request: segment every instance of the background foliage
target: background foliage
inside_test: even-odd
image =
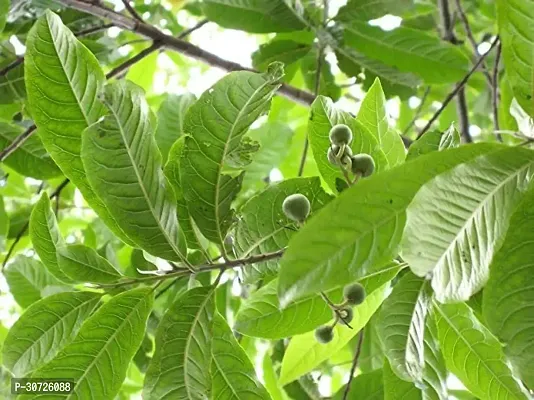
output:
[[[142,1],[0,0],[0,250],[4,258],[0,283],[0,398],[15,398],[10,389],[11,378],[71,378],[75,382],[72,394],[27,394],[22,398],[115,399],[389,399],[530,399],[534,393],[534,267],[532,263],[534,151],[534,0],[148,0]],[[329,162],[330,130],[339,123],[349,127],[353,135],[346,152],[371,155],[375,172],[365,179]],[[303,194],[310,202],[310,214],[303,223],[294,221],[283,209],[284,200],[292,194]],[[344,317],[344,288],[359,281],[367,296]],[[321,344],[315,329],[332,325],[333,339]]]

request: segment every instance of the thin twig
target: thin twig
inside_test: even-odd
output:
[[[106,75],[106,79],[110,79],[116,76],[118,76],[125,71],[135,64],[148,56],[159,49],[162,46],[161,42],[153,42],[150,46],[144,49],[134,56],[130,58],[112,70]]]
[[[349,395],[350,389],[355,373],[358,363],[362,348],[364,334],[364,330],[363,327],[359,334],[359,337],[355,354],[352,364],[349,377],[349,380],[346,385],[342,400],[347,400]]]
[[[129,14],[135,19],[141,22],[145,22],[143,20],[134,8],[130,5],[129,0],[122,0],[122,2]]]
[[[184,269],[179,270],[160,275],[156,275],[140,278],[134,278],[119,282],[115,284],[102,284],[98,286],[102,288],[109,287],[114,287],[114,288],[132,284],[137,284],[162,280],[185,276],[195,274],[216,270],[225,270],[236,267],[240,267],[252,264],[282,257],[285,251],[285,248],[273,252],[257,255],[235,260],[229,260],[225,262],[216,264],[206,264],[196,267],[194,271],[191,271]]]
[[[8,72],[14,69],[24,62],[24,57],[17,57],[16,59],[9,64],[4,67],[4,68],[0,70],[0,77],[7,75]]]
[[[24,132],[14,139],[15,140],[0,152],[0,162],[2,162],[21,146],[27,140],[31,137],[33,133],[36,129],[36,125],[32,125]]]
[[[480,54],[478,50],[478,45],[471,29],[467,16],[464,11],[460,0],[455,0],[457,9],[469,42],[472,46],[475,57],[475,60],[479,58]],[[481,68],[485,76],[490,87],[493,87],[493,83],[487,68],[486,64],[481,62]]]
[[[115,26],[126,29],[157,41],[161,41],[165,47],[218,68],[228,71],[236,71],[243,70],[254,71],[253,69],[247,68],[237,63],[229,61],[217,56],[181,39],[165,34],[153,26],[136,20],[124,15],[115,12],[100,5],[82,1],[83,0],[59,0],[63,5],[99,17],[109,19]],[[309,105],[313,102],[314,98],[313,94],[283,83],[277,92],[294,101],[302,104]]]
[[[449,42],[457,45],[458,41],[454,34],[454,22],[451,16],[449,5],[449,0],[438,0],[438,6],[440,15],[441,27],[441,33],[442,39]]]
[[[493,84],[492,87],[492,103],[493,113],[494,131],[500,131],[500,127],[498,110],[499,104],[499,65],[501,56],[502,48],[500,42],[496,50],[496,54],[492,77]],[[501,142],[504,141],[500,133],[496,133],[497,140]]]
[[[421,137],[425,133],[426,133],[441,114],[450,102],[458,93],[465,85],[470,78],[476,71],[480,65],[497,44],[499,41],[497,37],[491,45],[490,49],[480,57],[478,61],[464,77],[447,96],[443,102],[441,107],[437,110],[427,124],[418,135],[417,138]]]
[[[180,278],[179,276],[178,278],[176,278],[168,285],[163,289],[160,291],[155,295],[155,299],[159,298],[161,296],[166,292],[172,287],[173,287]],[[161,281],[159,282],[164,282],[162,281]]]
[[[320,294],[323,299],[340,320],[344,321],[343,322],[348,328],[353,329],[349,322],[345,320],[345,318],[340,312],[338,308],[328,297],[322,290]]]
[[[428,86],[425,91],[421,99],[421,101],[416,111],[415,112],[413,117],[409,124],[406,127],[402,133],[402,136],[406,135],[409,131],[415,124],[421,113],[429,94],[431,90],[431,86]]]
[[[458,120],[459,129],[464,139],[468,144],[473,142],[469,129],[469,120],[467,103],[465,91],[465,86],[459,89],[457,96],[457,104],[456,104]]]
[[[92,34],[97,33],[110,28],[113,27],[113,23],[107,23],[109,24],[105,24],[98,26],[86,29],[75,33],[75,36],[79,38],[81,37],[88,36]]]

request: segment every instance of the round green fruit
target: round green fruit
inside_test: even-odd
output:
[[[345,307],[339,310],[340,317],[342,318],[338,321],[344,325],[348,325],[353,320],[354,314],[352,308],[348,307]]]
[[[366,154],[358,154],[351,157],[352,162],[351,169],[353,174],[358,175],[365,177],[372,175],[375,169],[375,164],[374,160],[370,155]]]
[[[324,344],[328,343],[332,340],[334,335],[332,326],[321,326],[315,330],[315,337],[318,342]]]
[[[364,287],[358,283],[357,283],[346,286],[344,289],[344,297],[347,304],[352,305],[358,305],[362,303],[366,297],[366,293]]]
[[[329,133],[329,136],[331,143],[338,146],[347,145],[351,143],[353,137],[351,129],[347,125],[339,124],[332,127]]]
[[[310,203],[307,197],[301,194],[293,194],[285,198],[282,207],[284,214],[290,219],[297,222],[302,222],[308,217],[311,208]]]

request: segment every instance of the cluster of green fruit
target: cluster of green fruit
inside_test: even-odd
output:
[[[345,171],[351,171],[354,175],[356,180],[357,178],[370,176],[375,170],[375,163],[373,158],[369,155],[365,153],[353,155],[350,145],[353,139],[353,135],[351,130],[347,125],[339,124],[332,127],[329,134],[331,145],[327,152],[327,156],[330,163],[336,166],[340,166]]]
[[[339,322],[345,325],[349,325],[353,318],[353,311],[352,307],[360,304],[364,301],[366,294],[364,287],[358,283],[347,285],[344,289],[344,302],[337,305],[331,305],[335,314],[334,324],[322,326],[316,329],[315,336],[318,342],[324,344],[325,344],[333,340],[334,334],[333,330],[337,323]]]

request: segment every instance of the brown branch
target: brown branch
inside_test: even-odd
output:
[[[75,33],[75,36],[79,38],[81,37],[88,36],[92,34],[97,33],[110,28],[114,25],[110,23],[107,24],[105,24],[98,26],[86,29]]]
[[[465,76],[446,97],[441,106],[435,113],[432,117],[427,124],[418,135],[417,138],[419,138],[425,133],[426,133],[448,105],[465,85],[473,74],[474,74],[480,65],[497,44],[499,41],[498,37],[491,45],[490,49],[486,53],[481,56],[477,62]]]
[[[122,0],[122,2],[129,14],[135,19],[141,22],[145,22],[143,20],[134,8],[130,5],[129,0]]]
[[[502,48],[500,42],[496,50],[496,55],[492,78],[493,85],[492,86],[492,102],[493,114],[494,130],[498,132],[500,129],[499,116],[498,112],[499,104],[499,65],[501,56]],[[497,133],[496,136],[498,141],[502,142],[503,141],[501,133]]]
[[[479,58],[480,54],[478,50],[478,45],[472,31],[466,14],[465,13],[461,4],[461,0],[455,0],[457,9],[469,42],[470,42],[475,56],[475,60]],[[493,87],[493,83],[487,67],[484,61],[481,65],[481,68],[485,76],[490,87]]]
[[[459,89],[457,96],[457,104],[456,104],[458,120],[459,129],[464,139],[467,143],[472,143],[473,140],[469,131],[469,120],[467,103],[465,91],[465,86]]]
[[[438,0],[438,6],[440,15],[441,27],[441,33],[442,39],[449,42],[453,44],[457,44],[458,40],[454,34],[454,22],[452,17],[451,19],[451,14],[449,6],[449,0]]]
[[[24,57],[17,57],[16,59],[7,65],[2,69],[0,71],[0,77],[7,75],[8,72],[14,69],[18,66],[23,63],[24,59]]]
[[[355,373],[358,363],[362,348],[364,333],[364,329],[362,328],[359,334],[359,337],[354,358],[352,364],[349,377],[349,380],[346,385],[342,400],[347,400],[350,390],[351,385],[354,378]]]
[[[404,137],[415,124],[421,113],[429,94],[431,90],[431,86],[428,86],[425,91],[421,99],[421,101],[417,109],[414,114],[413,118],[403,131],[402,136]]]
[[[68,7],[91,14],[98,17],[109,19],[116,26],[138,33],[155,41],[161,41],[164,47],[178,52],[186,56],[193,58],[210,65],[228,71],[237,71],[242,70],[255,71],[237,63],[226,60],[212,53],[206,51],[194,45],[179,38],[167,35],[162,32],[155,27],[120,14],[96,4],[84,2],[80,0],[60,0],[61,3]],[[279,88],[279,93],[298,103],[309,105],[313,102],[315,96],[311,93],[307,92],[286,84],[284,84]]]
[[[16,246],[24,235],[29,226],[29,221],[27,221],[18,233],[8,251],[4,260],[2,264],[2,268],[4,268],[11,257],[13,253]],[[66,186],[70,182],[66,178],[55,190],[50,196],[50,199],[54,199],[55,197],[59,197],[60,193]],[[42,189],[42,185],[41,184],[37,193],[40,193]]]
[[[119,75],[128,69],[135,64],[148,56],[159,49],[161,46],[161,42],[153,42],[152,45],[144,49],[134,56],[130,58],[112,70],[106,75],[106,79],[110,79]]]

